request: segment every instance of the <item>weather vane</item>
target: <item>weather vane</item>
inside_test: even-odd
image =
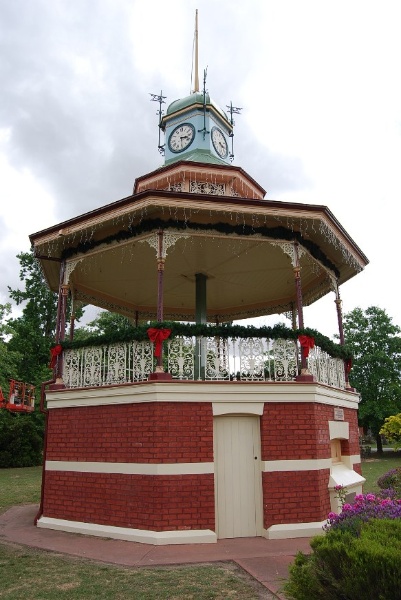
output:
[[[163,116],[164,112],[162,109],[162,104],[165,104],[165,100],[167,97],[163,95],[162,91],[161,90],[160,94],[156,94],[150,93],[151,97],[151,101],[154,101],[159,103],[159,108],[157,112],[156,113],[159,117],[159,124],[158,122],[159,132],[158,149],[161,154],[164,155],[165,153],[165,144],[161,144],[161,126],[162,114]]]
[[[225,105],[228,110],[230,117],[230,121],[232,128],[234,127],[235,123],[233,116],[235,114],[241,114],[241,112],[242,108],[236,107],[232,105],[232,101],[230,101],[230,105]],[[234,136],[233,129],[232,130],[230,134],[229,134],[231,138],[231,152],[229,156],[230,161],[232,162],[234,158],[234,154],[233,141]]]
[[[211,133],[207,130],[206,125],[206,96],[207,92],[206,88],[207,68],[204,70],[203,87],[203,122],[204,124],[202,129],[198,130],[199,132],[203,133],[203,139],[205,139],[206,134]]]

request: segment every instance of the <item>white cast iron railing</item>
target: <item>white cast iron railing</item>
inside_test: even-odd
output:
[[[216,381],[227,380],[282,382],[293,381],[299,372],[300,358],[300,349],[296,341],[280,339],[252,338],[176,337],[164,343],[164,364],[167,371],[172,374],[174,379]],[[95,346],[64,350],[63,381],[67,388],[102,386],[146,381],[155,368],[155,362],[153,354],[154,347],[150,341],[133,341],[100,346]],[[345,389],[344,361],[338,358],[333,358],[317,346],[310,351],[308,359],[308,368],[316,381],[341,389]]]

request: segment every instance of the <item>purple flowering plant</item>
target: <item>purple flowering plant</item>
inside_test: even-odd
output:
[[[378,519],[396,519],[401,518],[401,499],[397,498],[396,492],[393,488],[381,490],[378,494],[362,494],[356,495],[353,504],[345,503],[345,497],[348,491],[342,486],[336,486],[337,495],[342,506],[342,510],[340,514],[330,512],[328,516],[326,525],[322,528],[327,532],[331,530],[345,530],[358,535],[360,531],[362,524],[373,518]]]
[[[398,494],[401,494],[401,467],[397,467],[390,470],[381,476],[377,481],[377,485],[382,489],[386,489],[391,488],[396,490]]]

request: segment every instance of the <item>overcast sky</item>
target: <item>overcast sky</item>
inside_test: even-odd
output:
[[[340,288],[344,312],[375,305],[386,310],[395,323],[401,326],[399,279],[401,192],[401,3],[397,0],[195,0],[0,0],[0,304],[9,300],[6,286],[19,287],[17,252],[29,250],[28,235],[69,218],[131,194],[135,178],[159,167],[163,160],[158,151],[157,107],[148,94],[163,91],[168,103],[190,93],[195,9],[199,8],[199,67],[208,69],[207,88],[214,100],[224,108],[230,102],[244,110],[236,119],[234,163],[242,167],[267,190],[268,199],[327,205],[371,262],[363,272]],[[305,325],[318,328],[329,337],[337,331],[334,294],[306,311]]]

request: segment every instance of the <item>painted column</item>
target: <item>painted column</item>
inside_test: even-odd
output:
[[[157,260],[158,282],[157,289],[158,287],[157,298],[157,321],[162,322],[164,318],[164,272],[165,258],[163,245],[163,241],[164,235],[163,230],[159,230],[157,234]],[[163,371],[163,348],[160,355],[157,358],[157,371]]]
[[[340,344],[343,345],[345,344],[345,340],[343,326],[342,303],[340,296],[338,283],[336,280],[335,285],[335,291],[336,297],[335,301],[337,314],[339,333]],[[344,365],[345,383],[347,389],[352,389],[349,383],[349,366],[348,361],[344,361]]]
[[[159,230],[157,235],[158,237],[157,261],[158,279],[157,311],[157,321],[162,323],[164,315],[163,316],[164,310],[163,302],[164,290],[164,270],[165,260],[163,250],[163,231]]]
[[[195,315],[196,323],[200,323],[204,324],[207,323],[207,297],[206,288],[207,276],[202,273],[195,273],[196,285],[196,304]]]
[[[196,285],[195,296],[195,319],[197,324],[207,324],[207,276],[202,273],[196,273],[195,276]],[[196,344],[196,354],[197,360],[195,366],[195,379],[205,379],[206,355],[206,340],[202,338],[203,339],[197,339]]]
[[[304,328],[303,311],[303,305],[301,279],[301,274],[300,257],[304,250],[295,239],[293,242],[271,242],[275,245],[280,246],[285,253],[290,257],[294,273],[296,293],[295,296],[295,304],[292,304],[293,315],[293,326],[296,330],[296,317],[295,312],[298,312],[298,328],[302,330]],[[313,381],[313,376],[307,371],[307,361],[302,347],[301,354],[301,375],[298,375],[296,379],[302,381]]]
[[[56,321],[55,342],[58,346],[65,338],[66,315],[68,294],[69,294],[69,285],[64,283],[66,267],[65,262],[62,261],[60,271],[60,281]],[[54,376],[56,380],[56,385],[63,385],[62,377],[63,371],[63,364],[62,353],[57,356],[56,364],[54,370]]]
[[[160,229],[157,233],[152,233],[149,237],[139,241],[147,243],[156,250],[157,268],[158,277],[157,278],[157,305],[156,310],[158,323],[163,322],[164,318],[164,267],[168,248],[174,245],[178,239],[187,237],[187,234],[172,232],[166,232]],[[150,374],[149,379],[167,379],[172,377],[163,371],[163,358],[162,353],[157,359],[156,373]],[[136,314],[136,323],[140,315]]]
[[[293,245],[294,247],[294,270],[296,290],[296,300],[298,316],[298,329],[304,329],[303,310],[302,288],[301,283],[301,276],[300,274],[301,270],[299,258],[299,244],[295,241]],[[307,366],[307,360],[304,354],[304,350],[305,349],[301,348],[301,375],[297,377],[297,380],[302,381],[302,380],[307,381],[313,380],[313,376],[309,372]]]
[[[70,287],[71,297],[71,309],[70,322],[69,337],[70,341],[73,341],[75,328],[75,304],[74,291],[72,286]]]
[[[60,322],[62,306],[62,294],[61,292],[64,281],[65,269],[65,264],[63,261],[60,266],[59,285],[59,289],[57,309],[56,319],[55,336],[55,341],[57,345],[60,340]]]
[[[301,269],[299,259],[299,246],[298,242],[294,242],[294,271],[296,291],[296,300],[298,316],[298,329],[304,329],[303,311],[302,290],[301,281],[301,277],[300,273]]]
[[[340,344],[343,345],[345,343],[343,327],[342,310],[342,299],[341,301],[339,290],[338,283],[336,283],[335,290],[336,297],[335,302],[336,306],[338,323],[339,333]]]
[[[61,342],[65,340],[66,319],[67,303],[69,292],[69,285],[64,283],[61,287],[61,309],[60,320],[59,333],[59,337],[58,341]]]
[[[292,303],[291,317],[292,329],[295,330],[297,329],[297,312],[296,308],[295,303]]]

